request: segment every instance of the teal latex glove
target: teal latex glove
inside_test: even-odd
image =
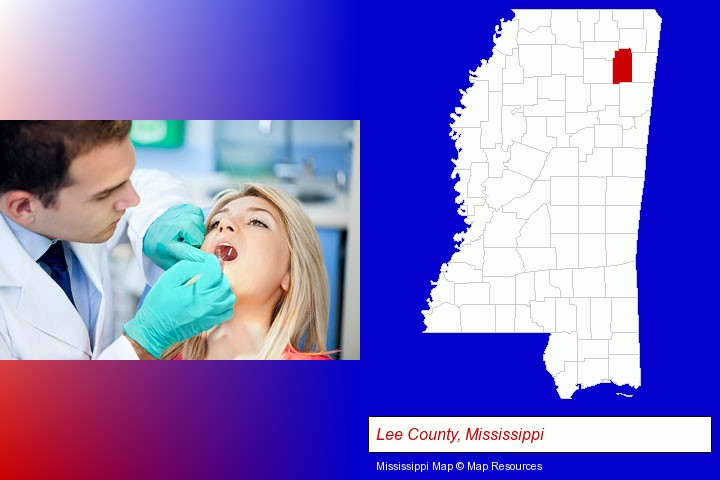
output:
[[[215,256],[198,250],[204,256],[201,262],[180,261],[161,275],[146,297],[142,306],[133,319],[126,323],[123,328],[126,334],[157,359],[169,347],[175,343],[188,339],[229,319],[232,315],[235,298],[228,281],[222,272],[219,260]],[[190,285],[184,284],[200,273],[199,279]]]
[[[143,240],[143,252],[150,260],[161,268],[167,270],[181,260],[201,261],[202,256],[198,249],[203,243],[206,232],[202,210],[198,206],[184,204],[177,206],[171,207],[154,221],[147,230]]]

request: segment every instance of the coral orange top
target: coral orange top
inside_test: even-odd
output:
[[[281,357],[282,360],[333,360],[329,356],[322,354],[315,354],[300,352],[291,346],[287,346]],[[183,360],[181,352],[172,360]]]
[[[282,360],[332,360],[329,356],[322,354],[315,354],[300,352],[295,349],[291,346],[288,346],[283,353],[281,357]]]

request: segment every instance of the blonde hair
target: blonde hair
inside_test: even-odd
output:
[[[317,233],[310,219],[296,200],[275,188],[258,184],[246,184],[239,190],[227,190],[219,193],[214,200],[214,206],[206,221],[206,226],[218,211],[231,201],[245,197],[259,197],[271,203],[280,213],[287,232],[290,257],[290,282],[287,290],[276,305],[268,334],[259,355],[258,359],[280,359],[288,345],[299,351],[312,354],[326,353],[325,348],[329,307],[329,291],[327,274]],[[183,359],[205,359],[208,352],[208,332],[203,333],[172,346],[162,355],[161,359],[173,359],[180,353]]]

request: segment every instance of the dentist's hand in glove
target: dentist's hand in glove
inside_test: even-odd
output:
[[[180,261],[162,274],[147,295],[142,306],[133,319],[126,323],[123,328],[126,335],[154,357],[158,359],[166,349],[175,343],[185,340],[224,322],[232,316],[233,308],[236,299],[225,276],[222,272],[220,262],[215,256],[198,250],[202,260],[198,262]],[[201,274],[194,283],[185,286],[185,283]],[[141,358],[143,357],[137,347],[133,345]]]
[[[187,204],[171,207],[154,221],[147,230],[143,240],[143,253],[154,263],[164,270],[167,270],[181,260],[201,261],[203,252],[198,250],[204,240],[206,232],[203,212],[199,207]]]

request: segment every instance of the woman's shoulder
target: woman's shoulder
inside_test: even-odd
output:
[[[332,358],[324,354],[320,353],[313,353],[301,352],[291,346],[287,346],[281,357],[282,360],[332,360]]]

